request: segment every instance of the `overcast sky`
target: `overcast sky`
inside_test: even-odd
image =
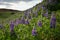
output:
[[[17,10],[23,11],[29,9],[30,8],[43,1],[44,0],[0,0],[0,8],[12,9]]]

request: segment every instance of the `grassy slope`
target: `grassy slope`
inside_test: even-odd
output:
[[[52,39],[55,39],[56,40],[57,37],[57,40],[60,40],[59,36],[60,37],[60,24],[59,24],[60,23],[60,18],[59,17],[60,17],[60,14],[59,13],[60,13],[60,10],[58,10],[56,11],[57,24],[56,24],[56,29],[50,29],[50,18],[48,19],[45,17],[42,18],[43,19],[43,26],[42,27],[40,27],[37,24],[38,21],[37,20],[41,19],[41,14],[39,13],[38,17],[36,18],[36,17],[33,17],[33,19],[31,20],[29,25],[25,25],[25,24],[18,24],[18,26],[15,26],[15,28],[14,29],[17,36],[19,36],[19,38],[17,37],[15,38],[15,35],[13,35],[14,37],[13,38],[14,40],[17,39],[17,40],[42,40],[43,39],[43,40],[52,40]],[[9,29],[9,24],[8,25],[5,25],[5,30],[6,30],[7,34],[4,35],[7,35],[6,37],[6,39],[10,40],[10,29]],[[33,37],[31,32],[32,32],[32,30],[34,26],[34,23],[36,23],[35,27],[36,25],[37,33],[39,34],[37,36],[34,37],[34,36]],[[51,35],[52,35],[52,38],[51,38]],[[21,32],[21,31],[23,31]],[[8,34],[8,35],[7,34]],[[2,36],[1,37],[2,37]],[[4,37],[5,37],[5,36]]]

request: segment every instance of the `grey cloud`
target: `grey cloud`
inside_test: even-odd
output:
[[[25,1],[25,2],[34,1],[32,0],[0,0],[0,2],[14,2]]]
[[[12,6],[12,5],[8,3],[3,3],[5,2],[9,2],[12,3],[10,2],[14,3],[22,1],[27,2],[33,1],[31,0],[0,0],[0,5],[11,6]]]
[[[4,3],[0,3],[0,5],[9,5],[11,4]]]

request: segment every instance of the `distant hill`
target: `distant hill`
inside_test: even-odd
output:
[[[0,7],[0,12],[21,12],[19,10],[7,9],[2,8],[2,10]]]

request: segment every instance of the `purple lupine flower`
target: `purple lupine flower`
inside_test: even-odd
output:
[[[47,9],[45,14],[43,14],[47,19],[48,17],[48,12]]]
[[[25,24],[29,24],[28,18],[25,22]]]
[[[0,29],[4,28],[3,27],[2,23],[1,25],[0,23]]]
[[[30,12],[28,10],[25,15],[27,19],[28,18],[31,19]]]
[[[31,14],[32,10],[30,9],[26,11],[28,12],[26,13]]]
[[[36,17],[38,16],[38,12],[37,9],[35,13]]]
[[[26,16],[27,18],[27,14],[28,15],[26,11],[24,13],[25,18]]]
[[[50,4],[52,0],[48,0],[48,1]]]
[[[14,25],[13,21],[11,21],[10,26],[10,31],[13,31],[14,29]]]
[[[31,14],[28,14],[27,17],[29,19],[33,18],[32,17]]]
[[[56,19],[55,14],[52,14],[50,22],[50,26],[51,28],[55,28],[56,23]]]
[[[18,25],[20,21],[19,19],[16,19],[16,25]]]
[[[19,23],[20,25],[22,23],[20,18]]]
[[[25,20],[23,16],[21,19],[21,23],[24,24],[25,24]]]
[[[40,5],[37,7],[37,11],[39,11],[41,7]]]
[[[40,21],[38,21],[38,26],[42,27],[42,22]]]
[[[42,5],[42,9],[45,10],[46,9],[44,5]]]
[[[32,34],[33,36],[37,35],[37,32],[35,28],[32,29]]]
[[[29,15],[28,18],[31,19],[31,15]]]

